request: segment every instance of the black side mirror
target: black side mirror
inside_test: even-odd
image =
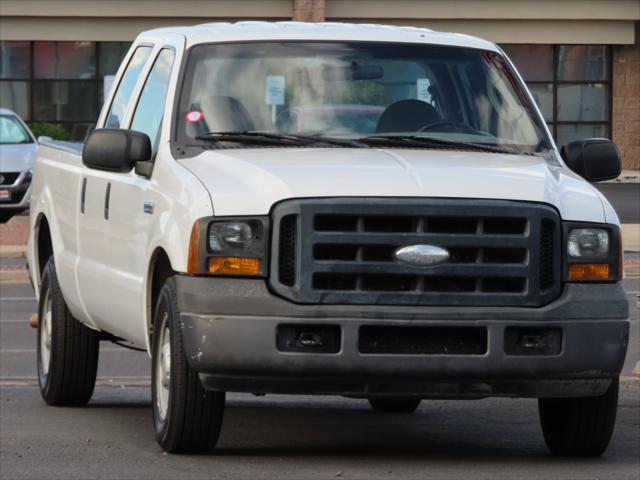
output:
[[[568,143],[561,148],[561,155],[567,165],[570,169],[590,182],[596,182],[610,180],[616,178],[621,174],[622,166],[620,156],[616,145],[608,139],[585,139]]]
[[[99,129],[92,132],[84,146],[82,158],[83,164],[89,168],[121,173],[130,172],[137,162],[151,160],[152,152],[150,139],[146,134],[130,130],[116,129]]]

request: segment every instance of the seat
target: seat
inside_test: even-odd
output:
[[[405,132],[415,132],[426,125],[439,121],[441,118],[435,108],[426,102],[414,99],[406,99],[390,104],[382,114],[377,124],[376,133]]]
[[[240,101],[235,98],[227,96],[214,95],[206,97],[198,102],[194,102],[195,105],[199,105],[203,114],[203,120],[205,124],[206,131],[212,132],[245,131],[251,131],[255,130],[255,125],[248,111]]]

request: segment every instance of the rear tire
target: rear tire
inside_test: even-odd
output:
[[[539,414],[545,441],[552,454],[560,456],[595,457],[602,455],[607,448],[613,433],[616,417],[619,386],[619,378],[614,378],[605,395],[594,397],[564,398],[539,398]]]
[[[39,319],[37,335],[37,368],[41,396],[47,404],[54,406],[81,406],[88,403],[94,390],[98,361],[99,344],[98,333],[74,319],[67,307],[58,282],[53,257],[51,257],[44,268],[39,301]]]
[[[381,397],[377,398],[370,398],[369,403],[374,410],[381,413],[402,413],[407,414],[415,412],[420,404],[421,400],[420,398],[410,397]]]
[[[177,309],[175,282],[173,278],[169,278],[161,290],[154,318],[154,324],[152,348],[152,384],[153,416],[157,441],[167,453],[208,453],[215,447],[221,430],[225,401],[225,393],[208,391],[203,388],[197,373],[189,367],[186,359]]]

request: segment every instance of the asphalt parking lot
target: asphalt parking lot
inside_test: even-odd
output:
[[[24,321],[36,306],[28,284],[0,284],[0,478],[5,479],[139,478],[144,479],[209,478],[361,478],[365,479],[472,478],[510,479],[517,478],[589,479],[593,478],[640,479],[640,379],[630,375],[639,358],[637,294],[640,289],[640,279],[625,280],[631,306],[632,336],[625,366],[616,431],[608,451],[601,459],[560,459],[548,455],[538,423],[536,401],[529,399],[493,399],[461,401],[425,401],[414,415],[382,415],[371,412],[366,401],[329,397],[230,395],[219,447],[215,454],[200,457],[164,455],[155,442],[150,414],[149,361],[145,353],[131,352],[105,342],[101,348],[98,387],[88,408],[51,408],[41,401],[35,379],[35,331]]]

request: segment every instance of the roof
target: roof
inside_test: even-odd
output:
[[[18,115],[14,112],[8,109],[0,107],[0,115],[12,115],[16,116]]]
[[[441,32],[415,27],[366,24],[335,23],[331,22],[317,23],[294,22],[290,21],[282,22],[244,21],[233,23],[221,22],[190,26],[162,28],[141,33],[140,37],[161,38],[166,35],[173,34],[183,35],[186,39],[187,47],[202,43],[213,43],[237,41],[254,41],[258,40],[275,41],[293,41],[298,40],[319,41],[367,41],[432,44],[458,46],[491,50],[498,49],[494,44],[485,40],[464,34]]]

